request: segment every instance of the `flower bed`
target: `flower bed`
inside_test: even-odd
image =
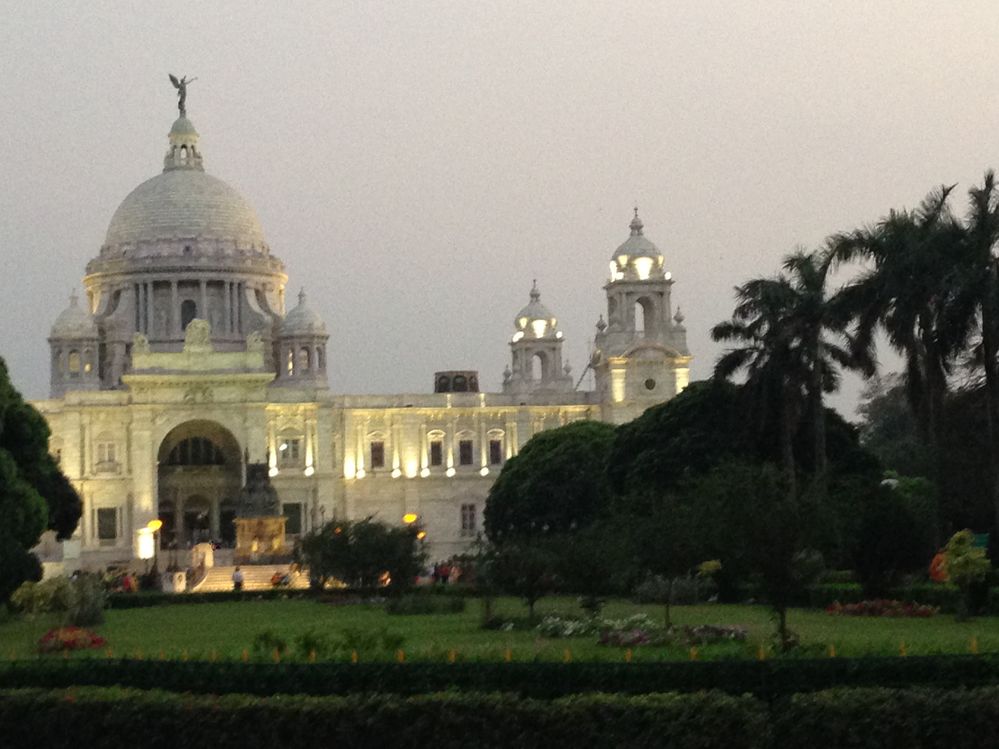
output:
[[[105,639],[86,629],[79,627],[69,626],[50,629],[39,641],[38,646],[39,653],[46,653],[89,649],[102,647],[107,644]]]
[[[585,619],[576,617],[557,615],[546,616],[536,629],[543,637],[556,638],[599,635],[598,643],[602,645],[625,647],[633,647],[647,645],[676,645],[688,647],[695,645],[704,645],[727,641],[745,641],[749,631],[742,626],[701,625],[667,629],[647,614],[638,614],[624,619]]]
[[[924,618],[931,617],[940,612],[938,607],[913,602],[885,599],[864,600],[858,603],[842,604],[838,600],[826,608],[826,613],[834,615],[880,617]]]

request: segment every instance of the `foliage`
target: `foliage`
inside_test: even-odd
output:
[[[837,601],[826,608],[826,612],[833,615],[879,617],[914,618],[925,618],[933,616],[939,612],[939,608],[919,603],[885,599],[877,599],[873,600],[866,600],[855,603],[841,604]]]
[[[70,609],[75,593],[72,583],[66,576],[56,576],[39,582],[28,581],[22,584],[10,598],[10,603],[14,610],[20,613],[32,616],[40,614],[57,613],[65,613]]]
[[[5,601],[24,580],[40,579],[38,564],[27,551],[37,543],[42,532],[47,528],[55,530],[59,539],[68,538],[76,528],[81,512],[80,498],[61,472],[48,450],[49,430],[42,416],[26,402],[11,384],[6,364],[0,358],[0,530],[0,602]]]
[[[66,626],[49,630],[39,641],[38,646],[39,653],[47,653],[99,648],[106,645],[105,639],[86,629],[75,626]]]
[[[525,537],[567,532],[586,527],[606,512],[609,501],[609,489],[606,477],[607,454],[615,434],[614,426],[596,421],[577,421],[562,427],[541,432],[533,436],[516,455],[507,461],[489,491],[484,512],[485,533],[494,544]]]
[[[523,699],[513,694],[423,694],[407,697],[378,693],[331,697],[222,695],[195,701],[188,695],[165,692],[91,688],[62,691],[25,690],[0,692],[0,722],[5,726],[5,741],[12,746],[42,745],[57,749],[80,746],[108,747],[134,744],[137,735],[146,737],[155,746],[168,746],[167,736],[175,742],[179,726],[189,726],[199,745],[228,749],[250,746],[280,746],[292,741],[296,747],[436,746],[453,747],[474,745],[486,749],[515,746],[527,749],[591,746],[660,746],[683,749],[723,745],[732,749],[764,749],[767,721],[765,704],[750,697],[720,694],[569,695],[551,700]]]
[[[351,586],[372,587],[379,584],[384,573],[388,573],[390,589],[404,589],[410,587],[422,567],[426,555],[417,537],[420,529],[412,525],[393,526],[369,518],[355,521],[332,521],[305,536],[296,549],[299,561],[310,569],[310,576],[322,586],[327,580],[341,580]]]
[[[900,575],[926,569],[935,549],[936,527],[935,493],[932,485],[924,479],[888,478],[885,484],[870,492],[857,509],[857,530],[852,552],[853,567],[867,595],[881,595],[896,586]]]
[[[81,573],[71,582],[72,594],[66,614],[66,620],[68,624],[78,626],[94,626],[104,622],[104,611],[106,607],[106,591],[102,581],[97,574],[89,573]]]
[[[0,528],[0,603],[6,601],[13,592],[25,581],[39,581],[42,577],[42,567],[37,557],[28,551]]]
[[[946,568],[950,580],[962,593],[961,601],[963,605],[959,607],[957,615],[960,620],[971,614],[972,603],[971,598],[973,585],[984,581],[991,570],[991,565],[986,556],[985,550],[974,546],[974,534],[969,530],[965,529],[954,534],[945,547]]]
[[[275,653],[279,656],[284,654],[288,650],[288,645],[287,641],[273,630],[265,630],[257,634],[254,638],[252,644],[252,650],[255,655],[259,657],[270,657]]]
[[[466,603],[464,598],[456,596],[437,596],[425,594],[413,594],[391,598],[387,601],[385,607],[386,613],[393,615],[422,615],[460,613],[464,611]]]
[[[705,603],[716,597],[718,590],[717,584],[710,578],[703,578],[697,575],[668,579],[658,575],[649,575],[634,589],[634,598],[637,602],[666,604],[667,602],[672,605]]]
[[[522,598],[528,607],[530,620],[534,620],[536,602],[554,589],[556,581],[555,572],[558,560],[549,543],[537,540],[523,540],[505,543],[497,549],[492,564],[495,580],[501,589]]]
[[[559,535],[547,542],[546,547],[552,550],[555,558],[554,571],[558,579],[559,592],[580,594],[580,606],[592,616],[598,616],[608,596],[626,590],[631,573],[633,550],[628,542],[628,535],[622,524],[604,520],[570,534]]]

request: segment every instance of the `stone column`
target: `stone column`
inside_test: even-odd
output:
[[[154,298],[154,283],[151,281],[146,284],[146,331],[148,336],[152,337],[155,333],[155,321]]]
[[[231,298],[232,286],[230,282],[226,281],[223,287],[223,331],[227,336],[231,334]]]
[[[176,490],[174,501],[174,516],[175,540],[177,548],[183,548],[186,540],[186,530],[184,527],[183,499],[181,499],[179,490]]]
[[[181,334],[180,325],[180,314],[178,292],[178,281],[175,279],[171,281],[171,305],[169,318],[170,332],[171,337],[179,338]]]
[[[217,494],[210,499],[209,523],[210,525],[210,538],[215,539],[220,538],[220,499]]]
[[[201,279],[200,284],[200,296],[201,302],[198,317],[205,320],[209,320],[208,310],[207,287],[207,281]]]

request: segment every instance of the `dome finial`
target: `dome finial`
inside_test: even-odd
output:
[[[532,301],[538,301],[540,298],[540,292],[538,288],[536,279],[532,279],[532,288],[530,292],[530,297]]]
[[[634,216],[630,224],[631,234],[633,236],[639,236],[643,234],[643,223],[638,214],[638,206],[636,202],[634,209]]]
[[[304,286],[302,286],[298,295],[299,305],[305,305],[306,301],[306,294]]]
[[[186,117],[186,104],[187,86],[198,78],[188,79],[186,75],[179,79],[172,74],[168,74],[172,85],[177,89],[178,95],[178,103],[179,115],[182,119]]]

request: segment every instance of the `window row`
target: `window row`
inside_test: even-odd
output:
[[[457,447],[456,454],[457,464],[461,466],[471,466],[476,465],[475,454],[475,444],[473,439],[459,439],[456,443]],[[386,464],[386,455],[385,442],[381,440],[371,440],[369,444],[369,468],[374,469],[384,468]],[[428,444],[428,464],[432,467],[442,467],[445,463],[444,439],[431,439]],[[500,465],[504,462],[503,445],[502,438],[490,438],[488,442],[488,464],[492,466]]]

